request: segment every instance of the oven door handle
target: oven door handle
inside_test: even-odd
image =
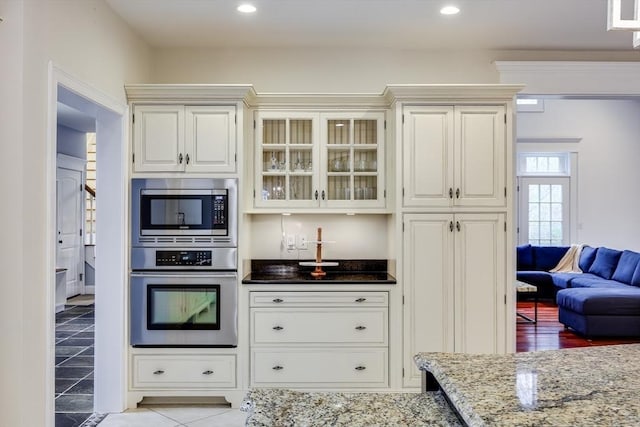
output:
[[[157,278],[168,277],[187,277],[210,278],[237,278],[237,273],[203,273],[195,271],[191,271],[187,272],[184,272],[131,272],[131,277],[153,277]]]

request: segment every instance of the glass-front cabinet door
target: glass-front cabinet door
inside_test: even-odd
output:
[[[319,195],[318,191],[319,185],[317,180],[318,120],[317,113],[293,112],[256,112],[256,188],[255,203],[257,207],[311,207],[318,206]]]
[[[322,165],[321,186],[323,190],[321,194],[321,199],[325,200],[328,207],[384,207],[384,201],[384,149],[384,112],[362,113],[350,112],[348,113],[323,113],[321,117]]]
[[[256,183],[255,206],[286,209],[297,208],[334,208],[339,209],[384,208],[384,112],[349,112],[257,111],[256,116]]]

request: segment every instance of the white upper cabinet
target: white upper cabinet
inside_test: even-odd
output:
[[[188,157],[186,164],[187,169],[194,172],[225,172],[232,173],[236,171],[236,135],[235,106],[189,106],[185,108],[186,120],[186,143],[185,152]]]
[[[256,183],[255,206],[259,208],[325,208],[352,209],[385,208],[384,153],[384,112],[343,112],[257,111],[256,116],[256,142],[255,169]]]
[[[193,172],[216,173],[232,173],[236,171],[236,106],[217,106],[151,105],[135,105],[134,110],[134,133],[133,137],[134,165],[134,172]]]
[[[506,114],[504,106],[407,106],[403,112],[404,121],[403,130],[403,207],[450,207],[454,206],[491,207],[504,207],[506,203],[506,156],[505,152],[506,136]]]

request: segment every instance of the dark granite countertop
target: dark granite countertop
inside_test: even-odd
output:
[[[300,261],[312,261],[310,260],[251,260],[251,273],[244,277],[242,281],[243,284],[307,284],[311,283],[336,284],[396,284],[396,278],[387,273],[387,260],[325,260],[329,262],[338,262],[338,266],[323,266],[322,270],[326,272],[326,276],[315,277],[310,274],[315,267],[303,266],[298,265]]]

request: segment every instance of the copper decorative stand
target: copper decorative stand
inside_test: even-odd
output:
[[[322,228],[318,227],[317,231],[316,252],[316,260],[315,270],[311,272],[311,276],[318,277],[325,276],[326,272],[322,270]]]
[[[299,265],[304,266],[312,266],[316,268],[309,273],[316,278],[320,278],[325,276],[326,272],[322,270],[322,266],[337,266],[339,262],[322,262],[322,247],[323,243],[334,243],[332,242],[322,241],[322,228],[318,226],[317,233],[317,241],[308,243],[316,243],[316,256],[315,261],[305,262],[306,261],[299,262]]]

